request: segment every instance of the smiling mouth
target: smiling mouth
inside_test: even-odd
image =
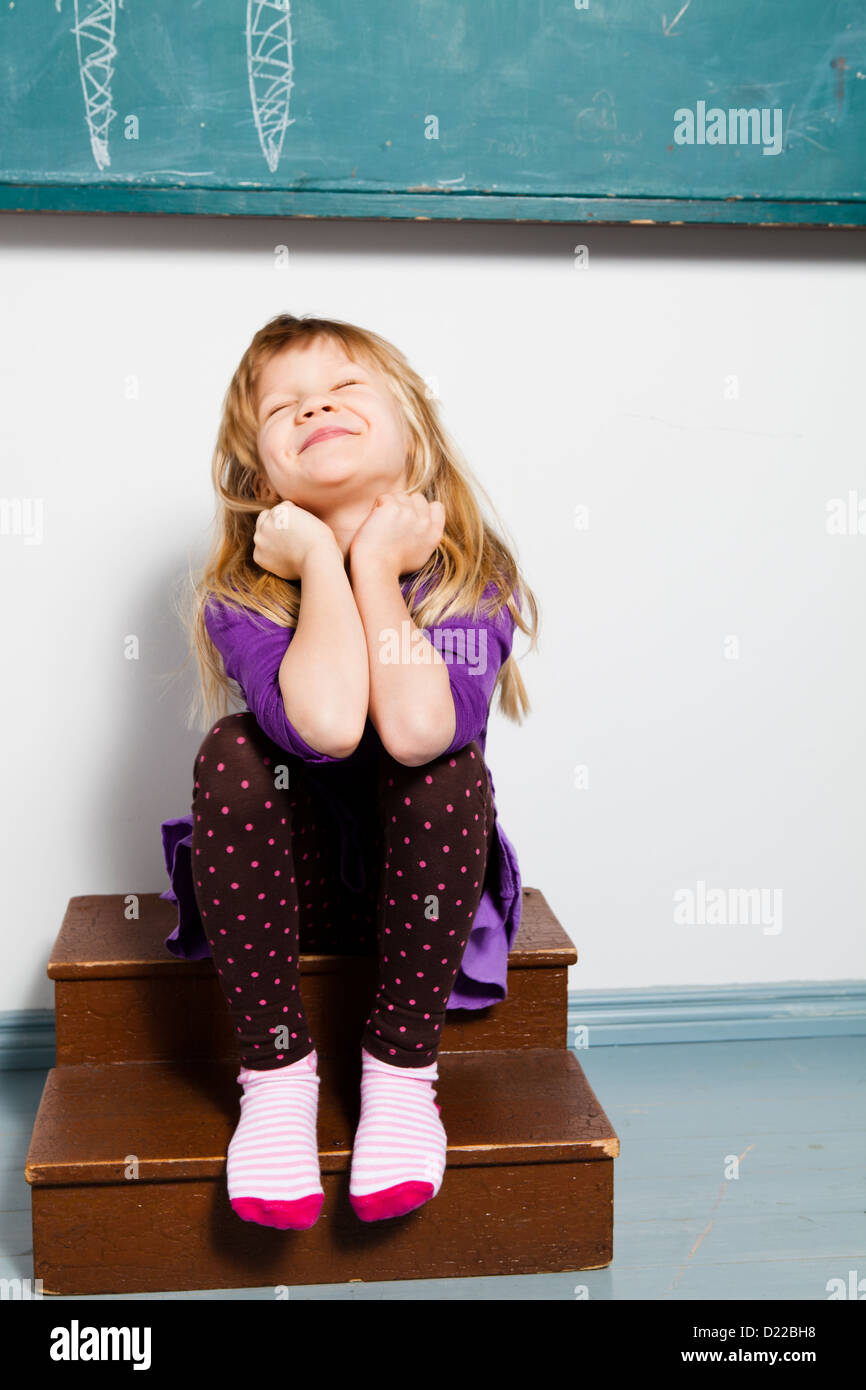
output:
[[[303,447],[301,452],[306,452],[309,448],[338,437],[346,436],[354,433],[344,429],[335,429],[319,436],[319,437],[307,442]]]

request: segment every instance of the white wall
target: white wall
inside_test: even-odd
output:
[[[43,541],[0,535],[3,592],[4,852],[0,1010],[51,1005],[45,965],[70,895],[164,890],[159,821],[188,811],[193,759],[201,736],[182,717],[194,667],[172,685],[164,677],[184,661],[185,646],[169,605],[169,587],[202,554],[213,508],[209,468],[222,394],[251,333],[277,311],[331,315],[370,326],[400,345],[423,375],[437,376],[446,420],[507,521],[543,610],[540,649],[521,664],[535,710],[522,728],[492,716],[487,743],[502,823],[520,853],[525,884],[540,887],[580,950],[573,989],[863,976],[866,536],[826,533],[827,499],[866,492],[862,438],[866,291],[858,233],[798,230],[606,228],[5,214],[1,220],[3,497],[43,499]],[[766,933],[761,925],[674,925],[673,891],[701,880],[711,888],[782,889],[782,930]],[[274,269],[273,247],[290,246],[289,269]],[[589,245],[589,268],[573,268],[575,245]],[[140,660],[124,659],[127,634],[140,638]],[[589,529],[574,529],[575,507],[589,507]],[[725,399],[728,376],[738,377],[739,398]],[[588,788],[574,786],[577,766],[588,768]],[[140,397],[126,399],[126,378],[136,377]],[[733,635],[740,659],[724,653]]]

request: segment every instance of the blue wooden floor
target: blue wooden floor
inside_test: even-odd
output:
[[[614,1263],[606,1269],[584,1273],[293,1287],[290,1297],[320,1300],[403,1299],[629,1300],[827,1300],[827,1280],[866,1274],[866,1038],[852,1036],[600,1047],[579,1052],[580,1061],[622,1144],[615,1165]],[[0,1072],[0,1277],[33,1277],[29,1191],[22,1169],[45,1075],[43,1071]],[[274,1299],[271,1285],[266,1288],[135,1295],[132,1299]],[[728,1155],[739,1159],[739,1177],[727,1176],[731,1169]]]

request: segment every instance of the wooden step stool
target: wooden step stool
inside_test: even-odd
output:
[[[318,1222],[307,1231],[280,1231],[241,1221],[229,1206],[225,1177],[226,1149],[240,1114],[239,1052],[213,962],[178,960],[163,945],[176,920],[176,907],[154,893],[139,896],[139,920],[126,920],[122,894],[72,897],[48,965],[56,1002],[56,1065],[47,1075],[25,1167],[32,1190],[34,1272],[48,1294],[85,1295],[571,1271],[604,1267],[612,1260],[613,1168],[620,1142],[567,1043],[567,970],[578,954],[538,889],[524,888],[521,926],[509,957],[508,998],[490,1009],[449,1012],[440,1044],[437,1095],[448,1137],[447,1166],[441,1191],[430,1202],[401,1218],[366,1224],[357,1219],[347,1198],[352,1141],[360,1110],[360,1036],[375,990],[375,958],[301,954],[304,1006],[320,1062],[319,1153],[325,1200]]]

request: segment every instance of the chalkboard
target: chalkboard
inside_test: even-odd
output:
[[[863,225],[866,202],[866,7],[863,0],[458,0],[47,0],[16,0],[0,10],[0,209],[13,210],[603,222],[731,222]]]

